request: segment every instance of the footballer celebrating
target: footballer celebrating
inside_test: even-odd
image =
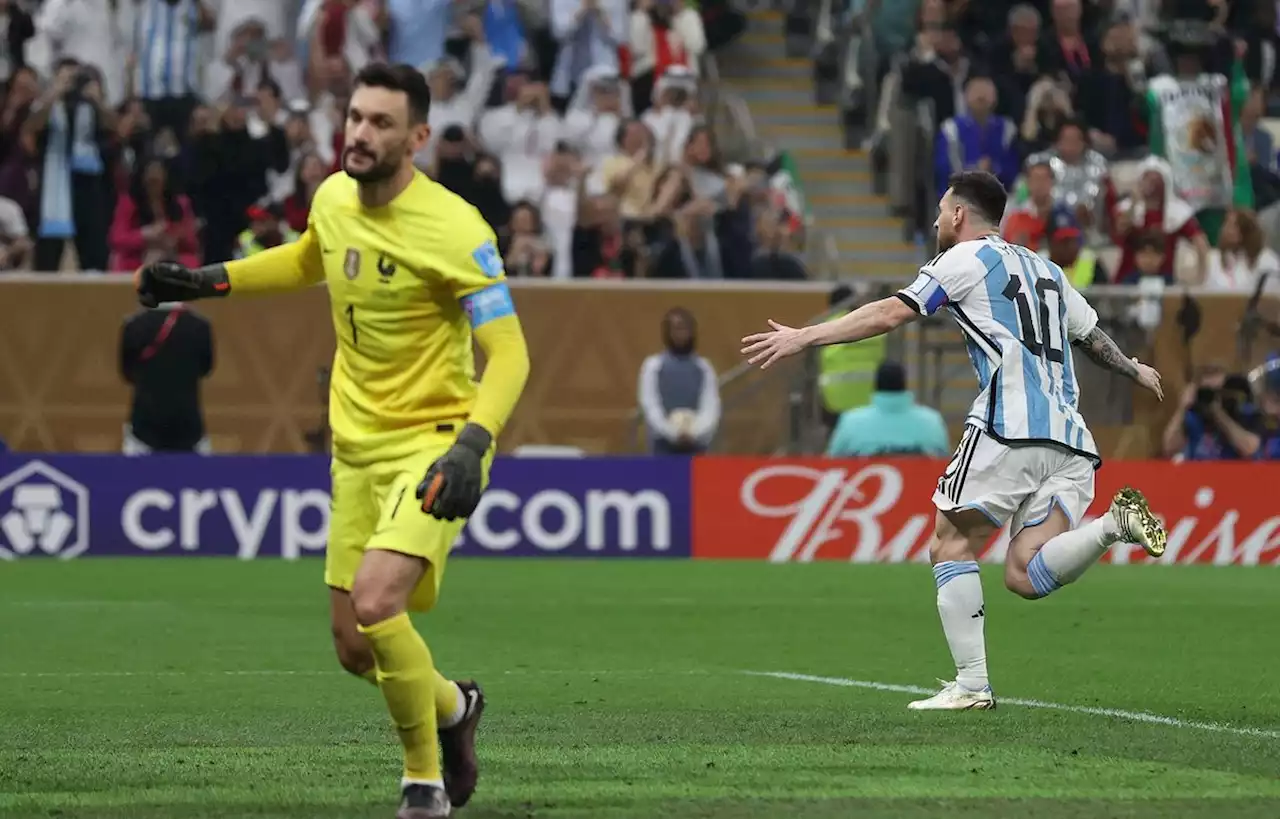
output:
[[[429,611],[437,600],[448,553],[486,486],[495,440],[512,413],[529,374],[528,354],[492,231],[474,207],[416,170],[411,158],[428,143],[430,95],[424,77],[410,66],[374,63],[357,74],[346,120],[343,171],[327,178],[315,195],[306,231],[299,240],[238,261],[190,269],[169,261],[145,266],[134,275],[141,304],[294,291],[326,282],[337,339],[330,394],[333,503],[325,565],[335,646],[343,668],[379,686],[404,748],[402,799],[396,819],[435,819],[468,802],[479,775],[473,740],[486,700],[477,684],[446,680],[436,669],[430,650],[409,619],[408,611]],[[478,385],[474,380],[473,333],[488,363]]]

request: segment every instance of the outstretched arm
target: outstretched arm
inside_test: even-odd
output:
[[[766,369],[776,361],[802,352],[806,348],[858,341],[884,334],[908,322],[920,317],[920,313],[899,296],[893,296],[864,305],[839,319],[800,328],[792,328],[769,320],[771,331],[751,335],[741,339],[744,346],[741,351],[752,365],[759,363],[762,369]]]
[[[1162,400],[1163,396],[1160,375],[1155,369],[1128,357],[1121,351],[1116,343],[1100,327],[1096,326],[1082,337],[1072,342],[1075,347],[1096,364],[1104,369],[1121,374],[1157,395]]]

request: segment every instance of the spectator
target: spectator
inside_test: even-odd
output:
[[[646,236],[649,244],[659,248],[675,237],[674,222],[674,215],[692,199],[692,192],[685,170],[678,166],[671,166],[664,170],[655,182],[653,197],[644,212],[644,220],[647,224]]]
[[[647,261],[642,234],[638,228],[625,229],[620,216],[616,199],[607,195],[590,198],[585,202],[579,225],[575,228],[573,242],[573,276],[599,279],[620,278],[641,278],[645,275],[644,265]]]
[[[502,186],[505,197],[510,201],[540,197],[543,186],[543,164],[563,135],[563,122],[552,106],[548,87],[543,83],[530,81],[523,72],[507,75],[504,92],[505,104],[485,112],[480,116],[478,132],[481,143],[499,158],[503,171]]]
[[[188,198],[175,192],[165,162],[153,157],[143,165],[129,192],[120,196],[116,206],[111,232],[111,242],[114,270],[133,271],[145,264],[166,260],[176,261],[188,267],[200,266],[200,256],[195,216]]]
[[[483,24],[478,16],[469,15],[463,19],[462,27],[470,42],[469,75],[457,60],[447,57],[428,68],[426,72],[431,92],[429,119],[432,136],[418,160],[423,166],[428,165],[435,149],[435,134],[441,133],[451,125],[459,125],[469,134],[473,135],[500,66],[484,39]]]
[[[353,75],[374,59],[380,56],[383,33],[380,24],[383,20],[381,7],[357,0],[307,0],[300,15],[297,28],[304,61],[313,75],[319,70],[332,75],[338,65]]]
[[[211,448],[205,433],[200,396],[200,382],[212,372],[214,353],[212,330],[208,321],[183,305],[170,305],[158,310],[142,310],[130,317],[123,327],[120,340],[120,369],[122,377],[134,390],[129,422],[125,424],[123,450],[126,455],[143,455],[155,452],[194,452],[208,455]]]
[[[1222,365],[1212,364],[1201,369],[1194,382],[1185,388],[1180,406],[1166,426],[1163,439],[1165,457],[1195,461],[1251,459],[1259,452],[1261,440],[1255,429],[1257,420],[1249,404],[1250,392],[1247,380],[1229,375]]]
[[[562,143],[547,160],[544,173],[544,187],[540,200],[540,208],[553,259],[553,277],[558,278],[570,278],[573,274],[573,232],[578,219],[582,171],[581,162],[567,143]]]
[[[270,200],[282,203],[292,196],[299,178],[300,166],[306,158],[313,157],[319,162],[324,172],[328,172],[333,164],[332,156],[326,157],[320,146],[313,139],[306,109],[300,105],[294,105],[284,117],[281,132],[283,136],[283,146],[279,145],[278,136],[273,138],[277,152],[282,150],[288,159],[287,167],[281,172],[272,168],[267,171]]]
[[[510,277],[545,278],[552,274],[552,255],[546,240],[540,235],[522,233],[514,236],[509,243],[507,252],[504,257],[507,272]]]
[[[958,115],[943,122],[936,138],[935,159],[937,179],[944,180],[961,170],[981,169],[994,173],[1007,188],[1011,187],[1018,170],[1019,165],[1014,142],[1018,131],[1013,123],[1007,119],[994,114],[996,102],[996,87],[989,77],[971,76],[965,87],[967,114]]]
[[[630,89],[623,84],[616,71],[607,67],[595,67],[586,72],[568,108],[564,125],[566,137],[581,153],[586,168],[593,169],[616,148],[619,130],[633,114]]]
[[[756,217],[755,254],[750,263],[749,277],[758,280],[782,280],[803,281],[807,279],[804,262],[785,247],[790,239],[790,226],[786,216],[773,210],[765,210]]]
[[[41,161],[39,220],[34,262],[37,270],[59,271],[66,240],[74,242],[81,270],[107,270],[107,239],[110,204],[114,191],[107,164],[114,126],[114,112],[104,105],[101,82],[93,72],[68,59],[59,65],[50,92],[37,105],[22,126],[25,149]]]
[[[939,411],[915,403],[913,394],[906,389],[906,373],[901,364],[887,360],[876,369],[875,388],[870,405],[842,413],[828,444],[826,454],[830,457],[881,457],[891,455],[946,456],[950,451],[946,425]]]
[[[1046,73],[1046,62],[1040,43],[1041,16],[1033,5],[1023,3],[1013,7],[1008,14],[1007,31],[991,48],[988,63],[997,82],[1000,105],[998,112],[1016,122],[1022,121],[1028,96],[1035,82]]]
[[[540,2],[519,2],[515,0],[488,0],[484,8],[483,21],[485,37],[498,61],[513,70],[520,66],[533,66],[536,62],[536,57],[529,42],[527,31],[545,23],[546,6]]]
[[[388,19],[387,45],[388,59],[394,63],[404,63],[414,66],[434,65],[445,57],[446,33],[449,27],[453,6],[450,0],[389,0],[386,4]]]
[[[600,187],[610,194],[618,198],[621,216],[629,221],[646,219],[646,210],[653,198],[658,171],[654,158],[653,136],[646,125],[637,120],[630,120],[622,124],[619,129],[614,153],[602,161],[596,174],[600,180]]]
[[[1113,240],[1123,251],[1117,274],[1117,283],[1128,283],[1138,276],[1134,255],[1136,239],[1152,231],[1163,235],[1164,255],[1159,268],[1170,282],[1176,270],[1178,240],[1187,241],[1194,246],[1197,256],[1197,267],[1193,277],[1196,282],[1204,281],[1209,245],[1190,205],[1175,194],[1168,163],[1157,157],[1150,157],[1141,164],[1141,172],[1136,192],[1118,202],[1113,220]]]
[[[1055,208],[1055,175],[1052,163],[1043,156],[1029,158],[1025,174],[1025,192],[1020,191],[1021,201],[1006,209],[1001,235],[1007,241],[1038,251],[1047,235],[1048,224]]]
[[[153,132],[150,120],[141,101],[134,97],[122,103],[117,112],[116,123],[115,141],[118,152],[118,159],[113,176],[116,191],[125,189],[140,165],[142,160],[152,149],[152,145],[158,135]]]
[[[642,120],[653,135],[655,147],[655,160],[660,164],[677,164],[682,161],[685,144],[695,124],[697,81],[689,70],[681,67],[672,67],[655,83],[653,95],[653,106],[643,114]]]
[[[0,270],[16,270],[24,267],[31,261],[30,257],[33,246],[30,239],[26,217],[20,205],[12,200],[0,196]]]
[[[1036,83],[1029,94],[1019,132],[1021,152],[1025,155],[1040,152],[1051,146],[1063,125],[1071,119],[1073,112],[1069,91],[1056,81],[1046,78]]]
[[[1260,420],[1259,429],[1261,445],[1258,457],[1269,461],[1280,460],[1280,371],[1273,368],[1267,371],[1260,385]],[[1279,361],[1274,353],[1268,361],[1268,365],[1273,366]],[[0,441],[0,448],[4,443]]]
[[[506,226],[510,217],[510,207],[503,195],[501,166],[497,159],[489,154],[478,154],[475,160],[473,177],[468,200],[480,213],[483,218],[496,230],[500,230]]]
[[[1209,251],[1205,285],[1216,290],[1235,292],[1254,293],[1262,279],[1266,278],[1265,288],[1274,290],[1280,286],[1280,257],[1265,245],[1265,237],[1255,214],[1246,210],[1234,209],[1226,215],[1220,234],[1218,247]]]
[[[1105,156],[1089,147],[1084,128],[1078,121],[1069,120],[1062,123],[1055,135],[1052,149],[1031,159],[1035,161],[1047,161],[1053,169],[1055,177],[1054,195],[1055,203],[1069,209],[1086,229],[1101,226],[1109,202],[1114,199],[1114,191],[1111,186],[1109,166]]]
[[[879,335],[856,342],[824,346],[818,350],[818,385],[821,393],[823,425],[828,436],[833,432],[843,413],[868,404],[873,393],[875,371],[884,357],[886,346],[885,336]],[[840,319],[854,309],[854,291],[847,285],[841,284],[834,287],[828,297],[829,311],[824,321],[828,322]]]
[[[715,202],[705,199],[696,199],[675,212],[673,216],[674,235],[664,243],[655,261],[651,276],[656,278],[709,279],[719,280],[725,278],[720,243],[714,228]]]
[[[204,75],[204,97],[210,100],[218,100],[229,94],[233,96],[247,96],[257,93],[263,84],[269,83],[274,87],[278,100],[291,100],[305,97],[306,90],[302,80],[301,67],[294,58],[291,46],[283,38],[269,40],[265,23],[257,18],[248,18],[231,35],[222,59],[207,65]],[[275,124],[283,124],[283,108],[282,120]]]
[[[192,111],[199,102],[197,54],[201,46],[200,34],[213,28],[216,18],[204,0],[140,0],[134,12],[137,17],[133,30],[136,38],[133,44],[135,64],[132,90],[146,103],[151,121],[156,129],[170,128],[180,139],[185,137]]]
[[[1109,24],[1102,39],[1102,60],[1079,80],[1080,111],[1089,130],[1089,142],[1105,156],[1130,155],[1146,146],[1146,136],[1138,127],[1138,95],[1135,90],[1136,82],[1144,80],[1138,49],[1137,37],[1133,24],[1124,20],[1116,20]]]
[[[129,80],[126,75],[126,58],[133,46],[123,32],[131,31],[133,27],[121,27],[114,5],[103,0],[45,0],[34,19],[36,36],[28,43],[26,57],[31,65],[46,76],[55,73],[58,65],[68,60],[92,66],[104,77],[104,98],[113,108],[129,96]],[[134,4],[117,4],[120,11],[130,8]]]
[[[527,200],[521,200],[512,206],[509,222],[506,230],[499,233],[499,249],[505,260],[512,242],[521,237],[526,237],[534,239],[543,239],[545,234],[541,214],[536,205]]]
[[[445,128],[440,137],[433,163],[428,169],[430,176],[440,184],[467,200],[471,201],[475,170],[473,156],[474,148],[462,125],[452,124]]]
[[[630,16],[629,39],[631,87],[632,97],[640,103],[639,114],[647,109],[652,99],[656,79],[664,76],[670,68],[678,66],[688,69],[695,78],[699,72],[699,61],[707,46],[702,19],[695,7],[682,0],[639,0]]]
[[[18,137],[25,122],[33,107],[40,97],[40,79],[34,70],[28,67],[15,70],[10,80],[0,112],[0,158],[7,159],[13,150],[19,147]]]
[[[256,205],[248,209],[246,216],[249,221],[249,227],[240,234],[236,258],[244,258],[274,247],[297,240],[299,236],[285,221],[280,210],[274,206],[266,207]]]
[[[26,44],[35,34],[34,24],[30,15],[19,5],[10,0],[0,0],[0,30],[3,34],[0,38],[0,83],[8,83],[16,72],[26,66]]]
[[[1049,260],[1061,267],[1069,282],[1078,290],[1084,290],[1096,283],[1107,283],[1110,277],[1107,270],[1091,249],[1086,246],[1082,229],[1072,212],[1059,208],[1054,215],[1048,238]]]
[[[1259,126],[1265,110],[1265,98],[1262,89],[1252,88],[1249,93],[1246,103],[1241,112],[1240,121],[1243,146],[1247,152],[1250,166],[1258,166],[1273,172],[1277,169],[1277,160],[1275,142],[1269,130]]]
[[[960,38],[953,28],[923,29],[917,36],[916,44],[902,72],[902,91],[914,100],[927,100],[933,103],[934,117],[937,122],[945,122],[962,113],[965,98],[964,89],[972,72],[971,60],[964,52]]]
[[[1045,36],[1044,49],[1050,71],[1058,76],[1064,74],[1074,86],[1090,71],[1097,60],[1097,49],[1082,27],[1082,0],[1052,0],[1051,11],[1052,26]]]
[[[282,202],[282,210],[288,227],[299,234],[306,230],[311,204],[320,185],[328,177],[328,168],[316,153],[311,153],[303,156],[298,163],[292,193]]]
[[[664,317],[662,327],[664,351],[647,357],[640,368],[638,392],[640,407],[646,424],[650,449],[653,454],[693,454],[708,451],[720,422],[721,406],[717,375],[710,363],[696,352],[696,322],[691,313],[683,308],[673,308]]]
[[[224,52],[237,31],[246,23],[252,22],[261,27],[265,39],[272,42],[282,41],[297,21],[288,19],[291,14],[296,11],[299,3],[276,0],[218,0],[213,40],[213,54]]]
[[[188,184],[188,190],[202,199],[206,223],[203,240],[206,263],[233,258],[240,234],[248,225],[247,213],[250,206],[269,198],[267,171],[285,172],[289,164],[287,141],[281,128],[272,127],[259,137],[248,130],[248,106],[252,101],[243,99],[225,110],[218,132],[199,141],[199,151],[209,151],[194,161],[199,175]]]
[[[586,71],[593,66],[606,66],[617,70],[619,47],[625,44],[628,36],[629,4],[624,0],[550,0],[550,13],[552,34],[560,46],[550,79],[550,90],[560,110],[564,109],[571,95],[581,82]]]
[[[1132,240],[1133,254],[1133,271],[1117,281],[1124,283],[1133,283],[1144,278],[1160,278],[1168,282],[1173,281],[1175,271],[1165,253],[1166,240],[1163,233],[1157,229],[1149,229],[1136,235]]]

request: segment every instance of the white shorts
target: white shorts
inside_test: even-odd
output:
[[[934,504],[941,511],[978,509],[999,527],[1009,523],[1009,535],[1014,536],[1025,527],[1038,525],[1047,518],[1055,504],[1065,513],[1074,528],[1092,502],[1094,493],[1094,464],[1085,457],[1056,447],[1037,445],[1011,447],[1001,443],[974,426],[966,426],[957,450],[940,479],[933,497]]]

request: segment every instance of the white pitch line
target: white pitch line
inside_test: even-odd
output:
[[[343,672],[335,665],[332,670],[240,670],[88,671],[0,672],[0,679],[55,679],[110,678],[195,677],[250,677],[343,676]],[[578,669],[511,669],[511,670],[476,672],[484,676],[568,676],[594,677],[638,675],[643,676],[656,675],[669,676],[674,675],[705,676],[716,672],[695,670],[676,671],[659,669],[600,670]]]
[[[1121,719],[1130,721],[1163,725],[1175,728],[1207,731],[1271,739],[1280,739],[1280,731],[1236,726],[1219,723],[1192,721],[1145,712],[1064,704],[1031,699],[1009,698],[997,698],[999,703],[1010,705]],[[835,677],[827,677],[785,672],[743,671],[747,675],[844,687],[900,693],[930,695],[936,693],[938,689]]]

